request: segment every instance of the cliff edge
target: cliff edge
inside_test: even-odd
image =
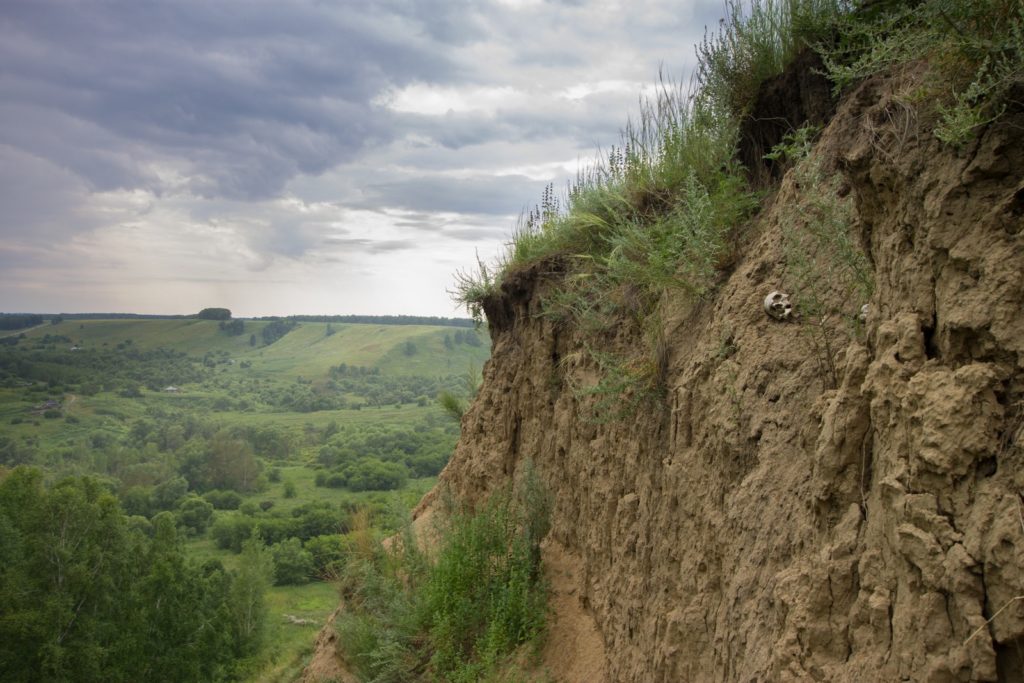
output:
[[[791,168],[744,233],[735,263],[705,299],[663,297],[660,307],[662,396],[615,420],[594,419],[595,396],[579,389],[591,385],[600,368],[579,349],[598,340],[609,349],[641,344],[631,325],[589,333],[540,314],[545,298],[564,276],[557,260],[506,274],[499,293],[484,302],[494,345],[478,398],[463,419],[461,440],[439,483],[464,500],[479,500],[506,483],[530,459],[555,499],[549,541],[578,576],[570,607],[584,615],[601,648],[591,649],[605,681],[1013,681],[1024,679],[1024,279],[1024,113],[1010,110],[959,151],[937,141],[904,101],[914,73],[867,79],[844,99],[811,151],[837,202],[845,206],[874,283],[863,323],[848,289],[826,277],[813,282],[814,297],[854,312],[848,317],[770,319],[761,302],[774,289],[805,297],[791,254],[793,227],[816,209],[798,167]],[[547,649],[547,664],[556,668],[567,649]]]

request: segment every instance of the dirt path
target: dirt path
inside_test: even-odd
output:
[[[45,322],[41,324],[32,327],[17,329],[19,330],[6,331],[0,332],[0,338],[14,336],[49,325],[51,323]]]

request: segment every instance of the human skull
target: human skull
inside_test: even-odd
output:
[[[768,294],[764,300],[764,309],[767,315],[773,319],[783,321],[789,319],[793,311],[793,307],[787,294],[779,291],[773,291]]]

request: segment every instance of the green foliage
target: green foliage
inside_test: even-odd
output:
[[[339,480],[334,480],[338,486],[344,486],[349,478],[356,470],[355,465],[361,461],[401,465],[401,471],[420,477],[436,475],[447,462],[457,439],[457,427],[450,425],[432,427],[425,423],[421,423],[412,428],[402,428],[379,425],[368,425],[357,428],[350,425],[338,430],[319,451],[317,459],[320,464],[334,470],[332,475],[325,475],[325,484],[331,486],[328,480],[333,474],[345,475]],[[391,472],[398,473],[398,469],[392,468]]]
[[[479,391],[482,381],[482,377],[479,370],[471,365],[467,371],[462,376],[461,386],[453,390],[443,390],[438,395],[438,403],[445,412],[457,423],[461,423],[462,416],[468,408],[468,404],[474,399]]]
[[[348,599],[348,608],[337,624],[347,661],[353,662],[365,679],[377,681],[419,681],[428,669],[435,678],[452,681],[475,681],[494,673],[512,651],[524,643],[538,644],[543,635],[546,613],[546,591],[541,576],[539,543],[548,531],[549,500],[529,468],[513,492],[497,493],[477,511],[453,510],[439,533],[439,547],[433,560],[421,555],[410,532],[388,550],[379,547],[364,554],[352,554],[341,583]]]
[[[314,571],[318,576],[326,578],[337,577],[343,569],[349,552],[349,547],[344,537],[340,534],[325,534],[310,538],[303,546],[312,555]]]
[[[495,294],[500,283],[499,279],[495,275],[495,269],[500,273],[507,265],[503,260],[499,260],[497,268],[491,267],[477,255],[477,271],[458,270],[455,274],[453,289],[448,292],[455,302],[466,307],[474,324],[478,327],[484,323],[484,302],[490,297]]]
[[[300,540],[292,537],[274,545],[270,549],[274,563],[274,579],[275,585],[295,585],[307,583],[313,578],[315,569],[313,556],[308,550],[304,549]]]
[[[242,499],[241,495],[234,491],[223,491],[215,489],[203,494],[203,498],[212,504],[215,509],[220,510],[237,510],[242,503]]]
[[[758,0],[748,3],[737,0],[726,0],[726,16],[720,24],[717,33],[706,32],[703,42],[697,47],[699,99],[712,115],[735,118],[748,113],[761,83],[782,71],[795,55],[809,46],[831,36],[837,21],[849,13],[854,4],[851,0]]]
[[[297,323],[293,320],[273,320],[261,329],[261,337],[264,345],[270,345],[282,338],[296,327]]]
[[[235,646],[235,654],[240,658],[253,657],[259,653],[265,643],[267,618],[267,610],[265,594],[272,581],[274,574],[273,558],[254,528],[248,539],[242,544],[240,568],[230,589],[230,617]]]
[[[244,335],[233,339],[217,329],[219,323],[192,319],[66,322],[27,333],[18,345],[0,349],[0,467],[34,462],[46,465],[45,481],[59,481],[69,474],[95,472],[103,492],[116,492],[126,513],[123,532],[137,541],[141,557],[158,535],[207,564],[183,561],[183,570],[164,553],[163,572],[176,572],[186,584],[179,592],[165,577],[145,585],[136,571],[130,581],[160,605],[161,620],[180,607],[189,611],[178,632],[171,623],[151,626],[165,638],[194,649],[202,642],[217,650],[202,657],[210,666],[196,672],[192,655],[183,656],[180,669],[166,659],[181,653],[130,634],[151,628],[144,616],[105,624],[103,648],[120,639],[152,662],[122,676],[103,654],[97,658],[111,680],[254,680],[257,669],[266,681],[288,678],[280,669],[263,668],[270,657],[300,662],[301,650],[312,641],[314,628],[278,624],[281,611],[321,620],[331,609],[305,606],[306,594],[325,595],[322,582],[271,587],[269,605],[275,617],[263,636],[230,617],[248,612],[230,602],[248,603],[245,591],[230,592],[234,579],[215,559],[235,571],[243,565],[241,549],[254,532],[273,549],[299,547],[300,570],[291,581],[338,575],[352,546],[347,534],[353,499],[370,506],[381,529],[396,529],[401,522],[392,508],[411,504],[429,487],[429,479],[401,485],[408,477],[433,475],[444,466],[459,432],[435,407],[408,408],[445,388],[462,386],[454,369],[486,356],[485,336],[468,327],[436,328],[335,324],[335,335],[324,336],[325,323],[302,325],[271,346],[251,350]],[[402,488],[402,493],[313,489],[315,469],[305,465],[326,445],[332,470],[318,471],[360,488]],[[43,419],[41,405],[52,399],[78,421]],[[298,411],[343,402],[365,410],[317,415]],[[12,674],[0,660],[0,680],[60,680],[59,676]],[[17,544],[0,528],[0,557]],[[188,607],[188,595],[205,595],[209,609]],[[265,480],[276,467],[282,483],[267,488]],[[258,335],[265,323],[246,320],[247,331]],[[140,390],[129,401],[117,394],[127,386]],[[402,349],[410,339],[418,351],[407,357]],[[8,614],[0,603],[0,630]],[[165,598],[157,591],[161,581],[169,590]],[[273,502],[272,510],[261,510],[260,501]],[[0,559],[0,587],[7,568]],[[346,368],[331,376],[330,365]],[[389,406],[404,405],[403,416]]]
[[[45,322],[42,315],[34,314],[12,314],[0,313],[0,330],[17,330],[41,325]]]
[[[203,308],[195,317],[199,319],[208,320],[227,321],[231,319],[231,310],[224,308]]]
[[[240,552],[245,541],[250,538],[257,525],[256,520],[252,516],[241,514],[236,515],[217,515],[211,529],[211,534],[218,548]]]
[[[219,325],[219,329],[230,336],[239,336],[244,334],[244,321],[240,319],[230,320],[231,321],[223,320],[222,319]]]
[[[151,505],[156,510],[170,510],[176,507],[179,501],[187,492],[189,487],[187,482],[184,477],[178,476],[166,480],[153,488],[151,495]]]
[[[83,478],[64,479],[51,488],[44,487],[40,471],[20,467],[0,479],[0,628],[0,676],[5,680],[144,681],[232,680],[240,652],[255,653],[232,630],[231,614],[239,604],[233,596],[240,588],[238,580],[216,563],[200,566],[185,559],[172,514],[159,514],[151,524],[152,540],[131,525],[114,499],[95,479]],[[255,629],[262,615],[253,614]]]
[[[278,543],[293,537],[301,541],[305,541],[313,537],[332,534],[347,529],[348,523],[348,514],[337,507],[324,503],[308,503],[294,509],[289,513],[275,511],[271,515],[256,508],[249,513],[218,515],[211,529],[211,535],[219,548],[236,552],[241,552],[244,542],[252,536],[253,532],[257,530],[263,542]]]
[[[179,504],[176,515],[179,525],[196,534],[203,534],[212,521],[214,506],[202,498],[195,496],[185,497]]]
[[[841,39],[836,46],[823,46],[822,51],[836,89],[840,90],[873,73],[917,61],[929,63],[930,70],[917,99],[936,101],[939,121],[933,133],[946,144],[961,145],[971,138],[979,127],[999,118],[1003,111],[1003,103],[1012,86],[1024,79],[1024,7],[1016,0],[923,0],[915,3],[880,3],[870,10],[851,13],[843,17],[838,28]]]
[[[408,471],[402,463],[385,462],[371,458],[364,458],[343,467],[341,473],[345,478],[347,487],[353,491],[384,490],[391,490],[400,488],[408,478]]]
[[[449,391],[442,391],[438,396],[438,402],[442,409],[455,421],[460,422],[467,408],[466,401],[462,398]]]
[[[255,491],[260,483],[259,477],[262,467],[245,440],[233,436],[226,430],[220,430],[207,442],[206,446],[197,452],[193,452],[183,465],[182,470],[190,488],[197,491],[206,491],[212,489],[229,489],[241,492]]]

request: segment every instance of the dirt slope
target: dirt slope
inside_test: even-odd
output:
[[[856,234],[869,255],[876,286],[863,332],[846,333],[850,321],[832,319],[834,377],[808,324],[770,321],[760,308],[763,297],[788,279],[780,222],[803,191],[791,172],[751,229],[739,262],[711,300],[696,306],[680,301],[664,301],[664,331],[668,342],[666,407],[648,409],[628,420],[595,425],[571,388],[588,384],[597,372],[580,353],[579,333],[535,316],[558,268],[539,266],[510,278],[487,307],[494,347],[479,397],[464,419],[462,439],[440,482],[463,497],[477,500],[507,481],[530,458],[555,497],[551,538],[577,583],[557,598],[604,647],[587,646],[596,666],[584,674],[573,646],[547,649],[548,666],[572,680],[641,681],[1024,681],[1024,599],[1024,530],[1021,503],[1024,449],[1024,115],[1012,112],[960,152],[941,146],[897,95],[908,83],[878,78],[868,81],[842,103],[817,145],[830,173],[841,174],[856,206]],[[625,348],[639,343],[624,326],[603,342]],[[823,291],[824,298],[845,297],[842,291]]]

